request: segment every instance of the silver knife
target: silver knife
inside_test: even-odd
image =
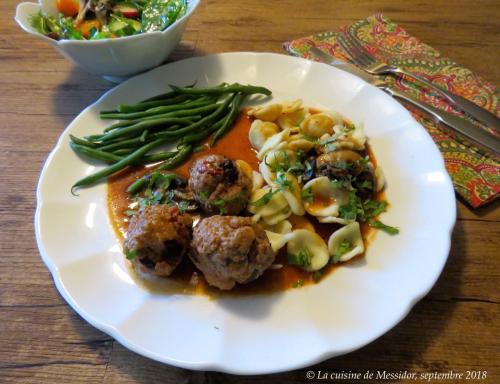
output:
[[[355,66],[351,64],[337,59],[322,51],[318,48],[313,46],[310,51],[313,55],[324,63],[345,71],[358,77],[373,85],[398,99],[403,100],[419,108],[431,116],[436,123],[442,123],[442,126],[455,138],[465,144],[472,143],[480,149],[486,152],[496,155],[500,155],[500,138],[496,137],[485,130],[462,118],[442,110],[436,108],[419,100],[411,95],[398,90],[394,88],[376,76],[368,74]]]

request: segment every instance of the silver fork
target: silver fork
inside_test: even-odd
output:
[[[386,74],[397,75],[403,75],[409,77],[434,90],[445,97],[451,103],[470,115],[480,122],[493,129],[500,135],[500,119],[492,113],[480,107],[474,103],[460,96],[453,94],[446,90],[439,87],[419,76],[406,71],[399,67],[393,66],[375,59],[360,43],[357,38],[350,33],[346,32],[337,36],[337,41],[342,48],[351,58],[353,62],[367,72],[374,75],[382,75]]]

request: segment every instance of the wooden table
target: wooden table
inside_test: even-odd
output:
[[[1,0],[0,5],[0,130],[0,382],[33,383],[276,383],[307,382],[304,370],[268,376],[242,377],[206,372],[193,372],[156,363],[127,350],[108,336],[86,323],[68,306],[55,289],[51,276],[41,260],[35,243],[33,225],[36,185],[42,165],[66,125],[84,108],[113,86],[99,77],[87,74],[72,65],[47,45],[27,35],[13,21],[16,0]],[[499,290],[500,212],[497,204],[473,212],[458,201],[458,219],[453,235],[453,245],[448,262],[437,284],[398,326],[365,348],[318,365],[314,369],[364,372],[370,370],[437,372],[476,370],[488,371],[487,382],[500,383],[499,351]],[[204,0],[190,21],[181,46],[172,54],[173,59],[226,51],[263,51],[282,52],[281,43],[285,40],[335,28],[380,11],[401,24],[411,33],[496,84],[500,84],[500,9],[498,1],[328,1],[300,0],[274,1],[226,1]]]

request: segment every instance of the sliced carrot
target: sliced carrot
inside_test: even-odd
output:
[[[56,4],[59,11],[68,17],[72,17],[78,14],[79,10],[79,1],[77,0],[57,0]]]
[[[90,31],[94,28],[98,29],[99,31],[101,27],[101,23],[96,19],[91,19],[93,20],[85,20],[80,23],[77,28],[81,33],[84,38],[88,39],[90,36]]]

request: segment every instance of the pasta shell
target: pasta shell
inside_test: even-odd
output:
[[[315,145],[313,141],[305,139],[303,135],[295,135],[290,137],[288,143],[287,147],[292,150],[295,151],[302,151],[305,153],[309,152],[314,146]]]
[[[291,209],[288,206],[280,212],[279,213],[267,216],[263,216],[262,219],[265,223],[267,225],[275,225],[282,221],[287,219],[292,213]]]
[[[334,127],[334,131],[338,136],[337,147],[342,148],[358,150],[365,150],[366,138],[362,124],[354,125],[347,125],[343,124],[341,125],[337,125]],[[355,129],[349,129],[353,127]]]
[[[248,115],[264,121],[271,122],[276,121],[279,116],[282,112],[283,108],[281,104],[270,104],[264,106],[253,108],[248,111]]]
[[[279,249],[280,249],[285,246],[288,241],[291,237],[292,233],[280,233],[274,232],[267,230],[265,230],[266,234],[271,245],[271,247],[275,253],[279,251]]]
[[[302,268],[308,271],[315,271],[324,267],[329,262],[329,255],[327,246],[325,242],[317,233],[304,229],[293,230],[287,244],[287,253],[290,254],[296,255],[302,252],[309,256],[309,265],[303,266]]]
[[[254,120],[251,125],[249,132],[249,140],[253,148],[257,150],[261,149],[268,138],[280,132],[280,128],[274,123],[260,120]]]
[[[251,204],[260,199],[270,191],[271,189],[267,187],[267,188],[258,189],[252,193],[250,198],[250,202],[248,206],[248,211],[254,214],[258,214],[262,217],[272,216],[281,213],[284,209],[288,208],[288,203],[284,196],[282,192],[278,192],[274,194],[271,198],[265,205],[258,206]]]
[[[375,169],[375,173],[374,171],[376,182],[376,192],[380,192],[384,188],[385,184],[385,177],[381,167],[377,166]]]
[[[253,177],[253,171],[251,167],[246,161],[237,159],[235,162],[239,170],[244,174],[250,179],[254,178]]]
[[[312,195],[312,201],[305,201],[304,204],[305,211],[314,216],[333,217],[338,216],[339,208],[348,202],[348,191],[334,187],[327,177],[323,176],[311,180],[305,184],[302,190],[303,194],[307,194],[309,188]]]
[[[278,125],[283,129],[294,129],[299,128],[301,122],[309,116],[309,113],[303,107],[293,112],[286,114],[281,114],[277,121]]]
[[[300,216],[305,214],[305,210],[302,202],[301,195],[301,188],[296,177],[290,173],[286,173],[285,176],[288,181],[290,185],[282,191],[283,195],[287,201],[293,213]]]
[[[256,191],[258,189],[262,188],[264,184],[264,180],[262,176],[259,172],[255,171],[252,171],[252,192]]]
[[[283,234],[290,233],[292,230],[292,225],[290,221],[288,220],[284,220],[280,222],[277,222],[279,223],[273,225],[269,225],[265,224],[264,227],[265,230],[277,233]]]
[[[330,237],[328,241],[328,248],[329,254],[333,256],[338,254],[341,249],[343,243],[347,242],[350,246],[348,251],[339,256],[339,261],[343,262],[351,259],[355,256],[364,252],[364,246],[359,224],[358,222],[353,222],[348,224],[334,232]]]
[[[301,129],[304,134],[315,138],[319,138],[325,134],[332,134],[334,125],[334,120],[330,114],[325,112],[321,113],[313,114],[307,117],[301,124]]]
[[[290,149],[288,149],[288,145],[284,145],[282,149],[280,145],[274,149],[270,151],[266,154],[264,162],[273,169],[277,169],[281,166],[282,168],[288,166],[297,162],[298,160],[296,152]]]
[[[275,180],[275,175],[272,171],[270,167],[263,161],[259,164],[259,170],[261,175],[267,184],[272,187],[277,187],[277,186],[274,180]]]
[[[318,222],[323,223],[334,223],[344,225],[348,224],[353,222],[355,220],[348,220],[338,217],[330,216],[327,216],[323,217],[317,217]]]
[[[290,132],[288,129],[286,129],[282,131],[271,136],[266,140],[257,154],[257,159],[262,160],[267,153],[268,152],[272,149],[276,147],[282,142],[287,140]]]
[[[297,111],[302,108],[302,102],[301,98],[293,101],[287,101],[283,102],[282,107],[282,114],[289,114]]]

